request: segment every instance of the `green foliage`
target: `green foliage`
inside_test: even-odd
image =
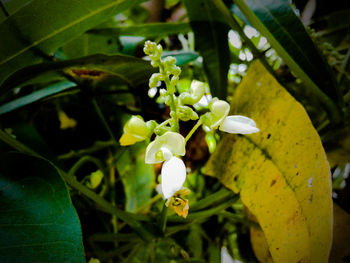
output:
[[[87,1],[9,0],[0,2],[0,189],[2,213],[0,217],[0,262],[88,262],[92,257],[103,262],[220,262],[233,259],[242,262],[326,262],[330,245],[331,197],[345,211],[335,208],[335,234],[329,262],[340,262],[349,255],[345,227],[349,210],[349,178],[350,77],[349,4],[316,0],[315,11],[301,1],[219,0],[168,0],[164,1],[116,0]],[[237,128],[246,135],[226,136],[223,132],[237,132]],[[165,189],[170,197],[166,202],[158,189]],[[152,43],[149,50],[142,50],[145,43]],[[330,189],[330,170],[334,185]],[[331,165],[329,170],[323,148]],[[231,112],[247,116],[231,116]],[[302,172],[297,175],[293,171],[298,168]]]
[[[57,171],[51,164],[44,160],[32,156],[16,153],[10,153],[1,157],[2,161],[0,182],[1,188],[1,198],[0,203],[2,210],[0,221],[0,248],[2,252],[0,256],[0,262],[85,262],[82,241],[82,237],[80,223],[72,204],[65,184]]]

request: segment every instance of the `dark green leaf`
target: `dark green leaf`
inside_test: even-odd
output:
[[[22,154],[12,153],[2,157],[2,164],[0,168],[0,191],[1,195],[0,204],[1,209],[0,222],[0,261],[9,263],[16,262],[34,263],[47,262],[85,262],[82,243],[81,227],[76,213],[73,207],[65,184],[55,168],[42,159]]]
[[[198,53],[189,51],[175,51],[171,52],[163,51],[162,56],[163,58],[167,56],[172,56],[176,58],[176,65],[181,66],[182,66],[198,58],[199,57]]]
[[[181,22],[176,23],[152,23],[139,25],[129,26],[125,26],[117,28],[102,28],[89,30],[88,33],[95,34],[110,36],[120,35],[121,36],[136,36],[151,37],[166,36],[174,34],[185,33],[191,31],[191,27],[190,27],[189,23]]]
[[[39,0],[32,0],[0,24],[0,34],[2,37],[0,48],[0,83],[9,75],[19,69],[28,65],[35,63],[47,54],[54,51],[59,47],[116,14],[144,1],[142,0],[102,0],[96,1],[90,0],[82,1],[59,0],[61,1]]]
[[[213,95],[222,99],[226,99],[227,89],[227,77],[230,60],[230,55],[228,43],[228,35],[229,27],[216,7],[210,1],[200,0],[196,1],[190,0],[183,0],[186,7],[190,21],[191,26],[195,34],[195,40],[196,48],[204,58],[204,66],[209,82],[210,87]]]
[[[92,82],[104,81],[113,79],[114,84],[123,83],[131,86],[135,86],[143,82],[147,82],[150,76],[155,70],[150,65],[150,63],[141,59],[129,56],[121,55],[108,56],[99,54],[76,59],[56,62],[48,62],[30,66],[22,69],[9,77],[0,87],[0,93],[15,87],[24,82],[41,74],[53,71],[64,71],[78,81],[89,80]]]
[[[64,57],[70,59],[77,58],[90,55],[99,54],[114,55],[120,52],[120,45],[119,40],[117,35],[106,35],[88,34],[86,33],[66,44],[61,48]]]
[[[254,27],[264,35],[289,67],[299,77],[310,87],[312,84],[308,78],[313,82],[326,94],[334,100],[338,100],[338,97],[333,75],[312,41],[308,35],[304,27],[299,19],[296,15],[287,1],[275,0],[264,1],[260,0],[237,0],[235,2]]]
[[[4,104],[0,106],[0,115],[14,110],[42,99],[69,89],[76,86],[76,84],[72,82],[59,82],[48,87],[34,92],[30,94],[14,100],[10,102]]]
[[[144,143],[138,143],[134,145],[129,147],[125,150],[116,164],[123,183],[126,197],[126,211],[135,212],[147,203],[151,197],[152,192],[154,188],[155,178],[155,172],[153,166],[146,164],[144,159],[146,146]]]

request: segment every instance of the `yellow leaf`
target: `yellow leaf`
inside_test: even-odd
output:
[[[64,111],[60,110],[58,113],[58,117],[60,122],[60,129],[65,130],[63,129],[73,128],[75,127],[77,123],[74,119],[67,116],[67,115]]]
[[[225,134],[206,167],[206,173],[220,179],[223,184],[237,193],[239,192],[243,203],[257,219],[264,233],[273,261],[277,263],[316,262],[327,262],[332,238],[332,215],[331,182],[328,163],[320,139],[303,107],[270,75],[260,62],[255,62],[250,67],[245,78],[237,89],[231,105],[232,113],[247,116],[256,122],[260,132],[255,134],[244,136]]]

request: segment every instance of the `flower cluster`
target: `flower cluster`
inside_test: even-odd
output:
[[[145,163],[152,164],[163,163],[161,171],[161,181],[160,190],[163,196],[166,201],[166,205],[173,209],[179,216],[187,217],[189,206],[188,201],[183,197],[189,194],[189,190],[183,187],[186,177],[186,167],[180,156],[184,156],[186,143],[195,130],[202,125],[212,131],[218,129],[225,132],[231,133],[248,134],[255,133],[259,131],[255,123],[252,119],[238,115],[228,115],[230,110],[230,105],[225,101],[214,98],[209,103],[209,111],[199,117],[195,111],[193,105],[197,103],[204,95],[205,91],[205,83],[196,80],[192,81],[190,88],[186,92],[182,92],[178,97],[176,94],[176,87],[181,73],[181,69],[175,65],[176,61],[175,57],[167,57],[162,60],[162,46],[152,42],[148,41],[145,43],[144,52],[150,57],[152,67],[159,67],[159,73],[154,73],[149,80],[150,96],[152,97],[157,93],[162,81],[165,83],[166,89],[159,89],[160,97],[164,103],[170,107],[170,118],[159,124],[153,120],[145,122],[140,116],[132,116],[130,120],[124,125],[124,132],[120,140],[120,144],[124,146],[133,144],[151,138],[152,134],[156,135],[155,139],[147,146],[145,158]],[[179,121],[199,120],[196,125],[185,139],[179,132]]]

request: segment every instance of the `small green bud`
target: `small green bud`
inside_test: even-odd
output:
[[[163,62],[165,66],[170,67],[172,67],[176,62],[176,58],[171,56],[169,56],[165,58],[162,62]]]
[[[98,170],[96,171],[92,173],[91,172],[90,179],[90,183],[89,187],[93,189],[97,188],[100,184],[101,183],[104,176],[104,175],[101,170]]]
[[[179,76],[175,76],[175,75],[171,77],[170,84],[175,87],[179,80]]]
[[[188,92],[182,92],[184,93],[180,94],[179,99],[180,103],[183,104],[193,105],[199,101],[203,96],[205,91],[204,86],[205,84],[202,82],[194,80],[193,82],[192,80],[191,86]]]
[[[171,74],[175,76],[179,76],[181,73],[181,68],[177,66],[175,66],[171,68]]]
[[[119,141],[122,146],[132,145],[133,144],[137,142],[142,141],[150,137],[151,136],[153,131],[150,129],[141,116],[132,116],[126,124],[124,125],[123,134]]]
[[[155,88],[159,86],[158,84],[162,79],[163,81],[163,77],[162,74],[158,73],[154,73],[154,75],[153,73],[149,80],[149,87],[151,88]]]
[[[179,106],[179,117],[182,121],[197,120],[199,118],[197,113],[190,108],[191,107],[185,106]]]
[[[211,129],[216,129],[224,120],[227,116],[229,112],[230,108],[229,104],[225,101],[214,98],[209,104],[209,106],[210,112],[207,113],[201,116],[201,120],[203,124],[207,126]]]

